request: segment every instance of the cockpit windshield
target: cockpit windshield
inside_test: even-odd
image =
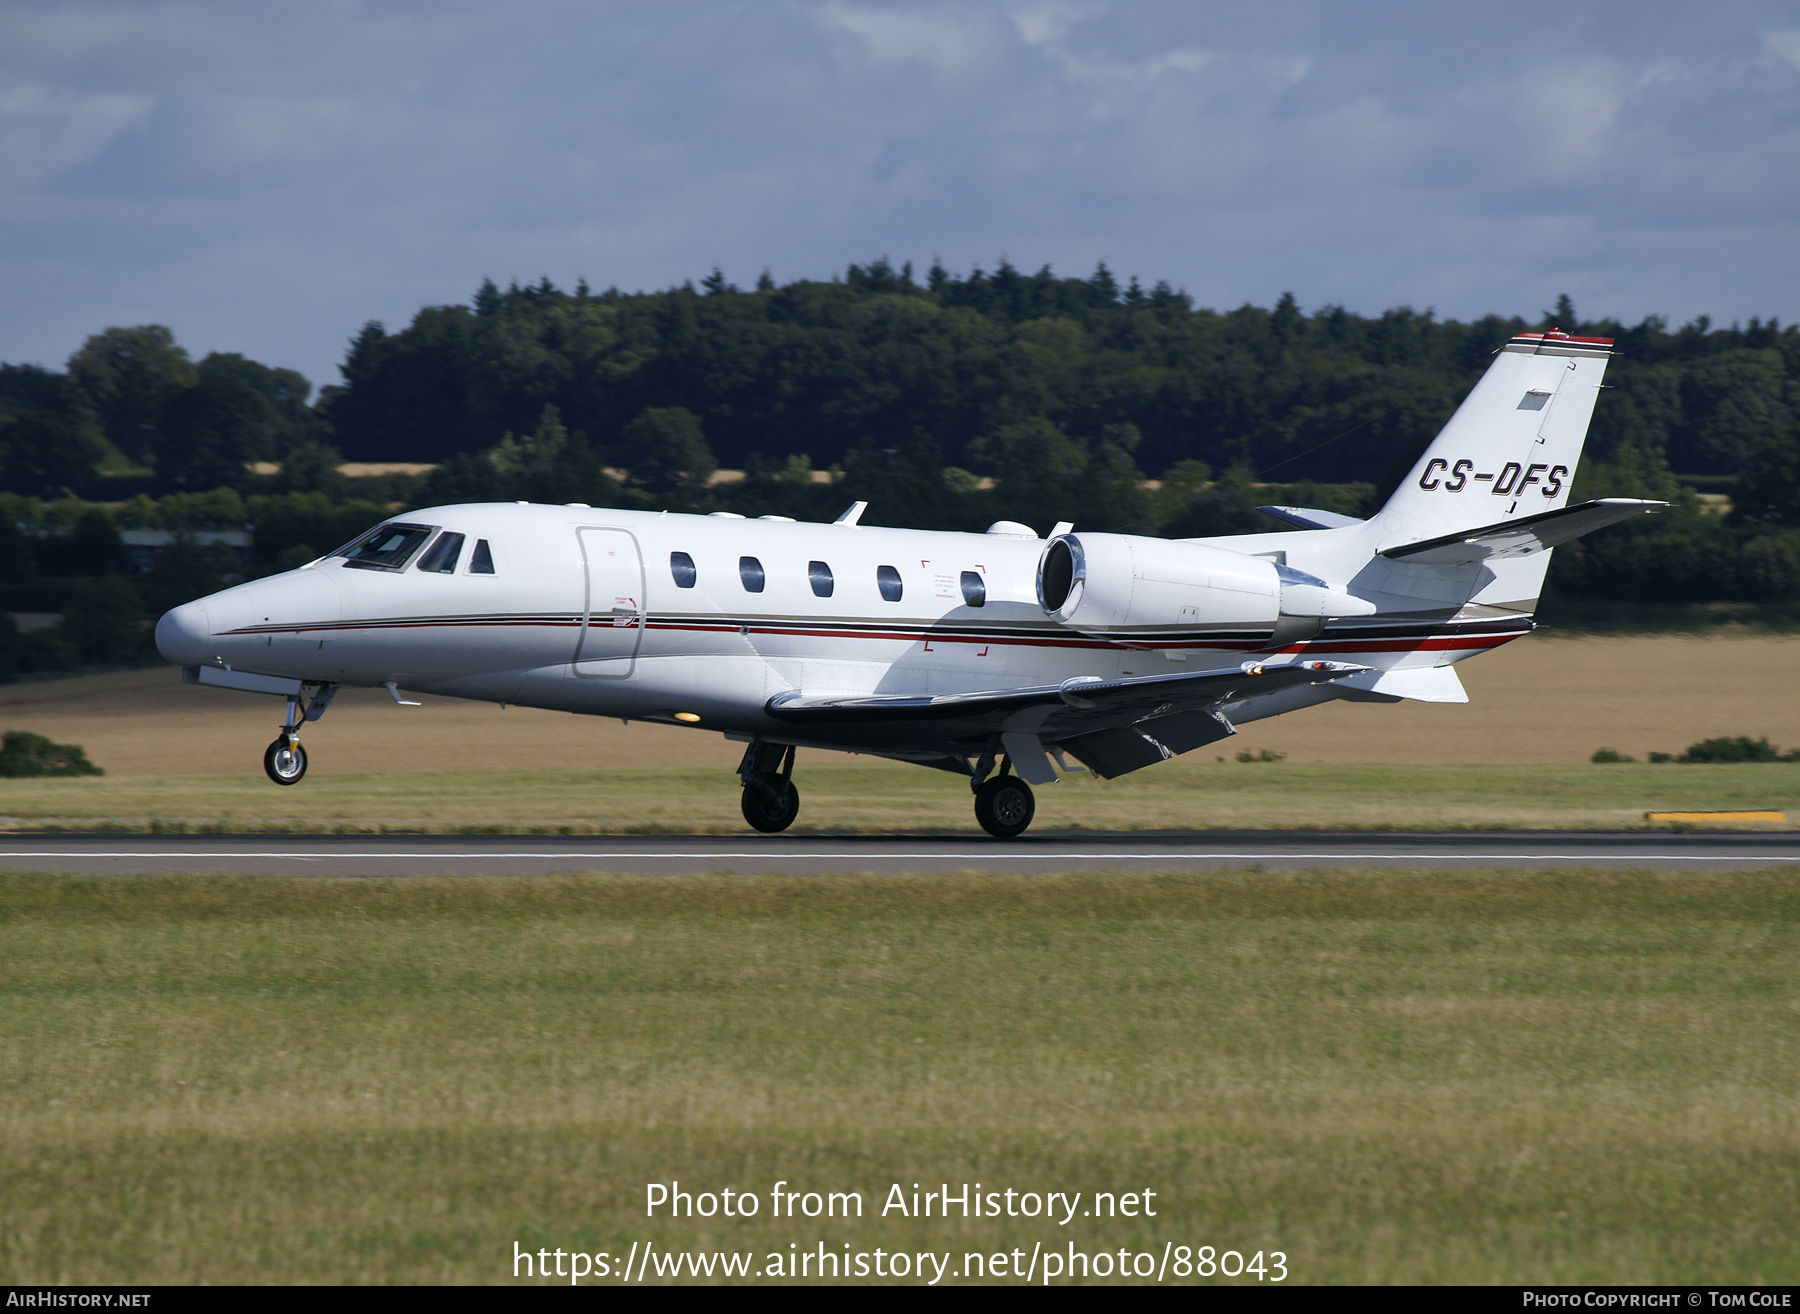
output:
[[[465,535],[453,532],[448,532],[441,535],[419,560],[418,570],[431,573],[454,574]]]
[[[389,523],[378,527],[333,555],[345,556],[345,566],[358,569],[400,570],[432,533],[434,527],[401,523]]]

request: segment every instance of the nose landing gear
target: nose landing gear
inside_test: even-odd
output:
[[[302,713],[301,695],[290,696],[287,700],[286,718],[275,739],[265,751],[263,763],[266,774],[275,784],[287,786],[298,783],[305,775],[308,763],[307,755],[298,737],[301,721],[316,721],[324,714],[339,686],[335,684],[319,685]]]
[[[271,780],[278,785],[292,785],[298,783],[307,770],[307,754],[296,736],[291,736],[284,732],[268,746],[264,756],[264,769]]]

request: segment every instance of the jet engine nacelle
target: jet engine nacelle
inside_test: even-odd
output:
[[[1037,583],[1038,600],[1049,617],[1084,634],[1130,641],[1218,632],[1259,632],[1281,641],[1289,633],[1316,632],[1324,618],[1374,613],[1375,605],[1328,587],[1325,581],[1271,560],[1205,544],[1114,534],[1066,534],[1050,540],[1040,558]],[[1304,618],[1314,623],[1297,627],[1292,622]]]

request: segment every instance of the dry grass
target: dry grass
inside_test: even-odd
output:
[[[1236,872],[1185,876],[328,880],[0,878],[7,955],[0,967],[0,1282],[507,1281],[513,1244],[625,1252],[633,1242],[786,1252],[790,1243],[989,1251],[1047,1244],[1159,1250],[1163,1243],[1285,1250],[1296,1282],[1795,1282],[1793,1237],[1800,1225],[1800,905],[1790,873]],[[707,1187],[859,1190],[878,1200],[891,1183],[985,1182],[992,1189],[1157,1190],[1156,1220],[837,1222],[644,1220],[645,1181]]]
[[[1285,828],[1344,829],[1620,829],[1644,826],[1648,810],[1774,808],[1800,823],[1800,767],[1791,764],[1502,766],[1353,766],[1230,762],[1173,762],[1107,783],[1081,773],[1039,790],[1036,829]],[[311,775],[295,788],[276,787],[261,775],[74,778],[9,780],[0,794],[0,828],[147,831],[426,831],[476,833],[744,833],[737,782],[728,765],[709,769],[672,768]],[[842,765],[802,767],[795,777],[804,802],[796,830],[973,829],[967,782],[946,773],[854,760]]]
[[[1800,746],[1800,637],[1713,634],[1709,637],[1526,638],[1456,667],[1472,698],[1468,704],[1334,704],[1248,725],[1230,747],[1284,752],[1290,761],[1335,764],[1579,764],[1603,745],[1640,758],[1649,750],[1678,751],[1703,737],[1764,734],[1783,747]],[[306,741],[320,773],[364,773],[418,765],[478,765],[499,770],[622,765],[730,769],[742,751],[717,734],[425,696],[422,708],[398,708],[382,690],[345,690],[324,719],[306,729]],[[0,729],[32,730],[57,742],[81,744],[111,776],[254,774],[283,711],[280,699],[182,684],[174,667],[0,687]],[[802,762],[843,762],[841,755],[802,753]]]

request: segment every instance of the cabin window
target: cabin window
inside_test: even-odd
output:
[[[985,602],[985,583],[981,575],[974,571],[963,571],[960,576],[961,590],[966,604],[971,607],[983,607]]]
[[[697,569],[691,555],[685,552],[675,551],[670,554],[670,568],[673,579],[678,588],[689,589],[694,588],[697,581]]]
[[[454,574],[465,537],[462,533],[446,532],[440,536],[420,558],[417,569],[429,573]]]
[[[897,568],[889,565],[882,565],[877,567],[877,582],[882,598],[891,603],[901,602],[903,595],[903,584]]]
[[[488,540],[478,539],[470,558],[469,574],[495,575],[495,568],[492,554]]]
[[[809,582],[815,595],[822,598],[832,597],[834,589],[834,578],[831,569],[827,563],[815,560],[809,562],[808,573]]]
[[[765,574],[763,566],[757,558],[749,556],[742,556],[739,564],[741,581],[745,590],[752,593],[759,593],[763,591],[765,582]]]
[[[380,526],[334,555],[344,555],[346,567],[395,571],[403,569],[410,558],[432,533],[432,527],[411,524],[395,523]]]

